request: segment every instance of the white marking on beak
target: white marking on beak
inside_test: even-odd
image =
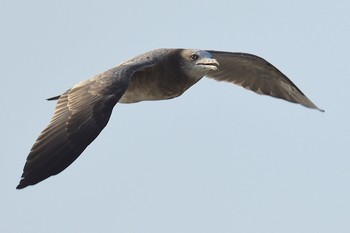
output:
[[[217,60],[215,59],[203,59],[199,60],[196,64],[196,65],[200,66],[205,69],[210,70],[218,70],[219,68],[219,64]]]

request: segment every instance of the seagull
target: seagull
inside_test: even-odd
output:
[[[77,159],[86,148],[100,133],[108,122],[114,107],[117,103],[134,103],[143,101],[172,99],[181,95],[189,88],[205,76],[218,81],[223,81],[239,85],[256,93],[267,95],[300,104],[306,107],[323,111],[304,95],[296,85],[274,66],[262,58],[248,53],[227,52],[210,50],[186,49],[156,49],[135,57],[89,79],[78,83],[62,94],[46,100],[57,100],[57,104],[52,118],[47,127],[42,131],[31,149],[26,161],[21,179],[16,189],[21,189],[33,185],[61,172]]]

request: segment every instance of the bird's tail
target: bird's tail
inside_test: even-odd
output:
[[[61,95],[59,95],[57,96],[51,97],[45,100],[51,101],[54,100],[58,100],[59,99]]]

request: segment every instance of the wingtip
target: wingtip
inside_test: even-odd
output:
[[[28,186],[26,185],[24,185],[20,183],[20,184],[17,185],[16,189],[19,190],[24,188]]]
[[[323,113],[326,111],[323,109],[318,108],[315,104],[314,106],[309,106],[307,107],[318,111]]]
[[[30,185],[29,183],[28,185],[28,183],[23,176],[22,176],[20,181],[16,188],[16,189],[20,190],[18,189],[22,189]]]
[[[312,108],[319,111],[320,112],[324,113],[325,111],[325,110],[318,107],[314,104],[313,104]]]

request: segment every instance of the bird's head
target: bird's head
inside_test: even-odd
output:
[[[219,66],[219,64],[217,60],[212,58],[212,54],[208,52],[203,50],[187,49],[185,49],[181,51],[181,66],[184,72],[188,75],[195,78],[200,78],[206,75],[209,71],[213,71],[218,70]]]

